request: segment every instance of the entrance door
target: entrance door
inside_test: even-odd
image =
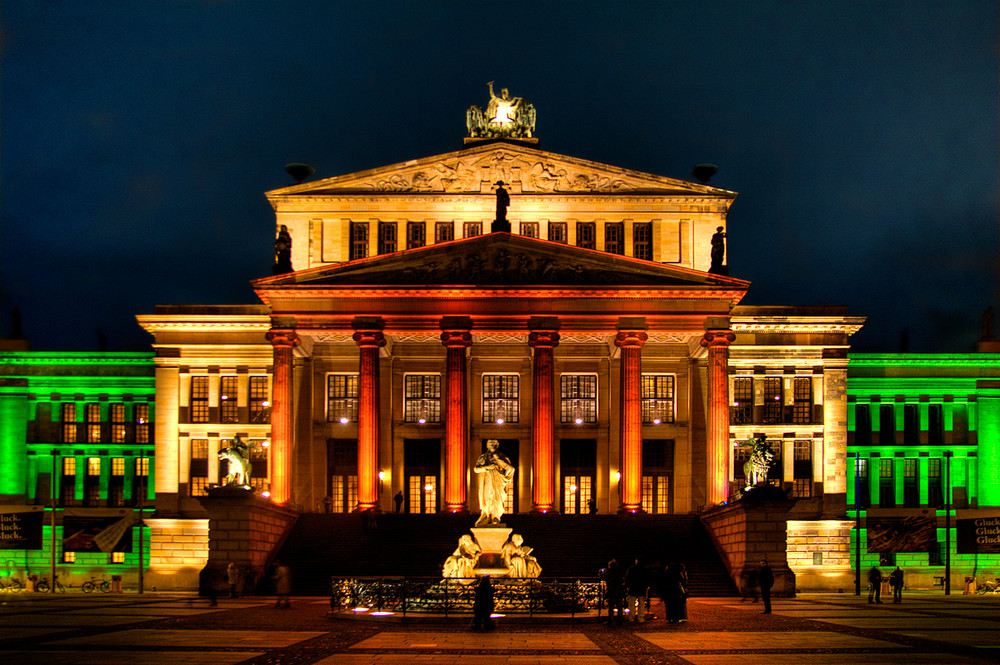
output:
[[[328,439],[327,446],[328,474],[327,496],[321,503],[322,512],[345,513],[352,512],[358,506],[358,479],[357,474],[358,448],[356,439]]]
[[[595,500],[596,455],[597,443],[595,439],[561,439],[560,444],[560,461],[563,514],[588,514],[590,501]]]
[[[672,513],[672,485],[674,440],[666,440],[652,439],[643,441],[642,507],[645,512],[652,514],[665,514]]]
[[[411,514],[434,513],[438,511],[438,492],[441,457],[441,439],[404,439],[404,474],[406,486],[404,511]]]

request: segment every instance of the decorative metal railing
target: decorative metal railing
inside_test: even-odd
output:
[[[474,578],[457,579],[421,577],[332,577],[331,582],[331,608],[357,611],[390,612],[404,616],[408,613],[472,613],[478,579]],[[604,583],[597,579],[558,579],[554,578],[520,579],[493,578],[492,583],[494,591],[495,612],[513,614],[574,614],[595,611],[600,615],[606,606]]]

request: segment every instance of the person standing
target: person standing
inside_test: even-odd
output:
[[[233,599],[238,597],[237,591],[239,580],[239,570],[234,562],[230,562],[227,567],[227,576],[230,592],[229,598]]]
[[[481,629],[489,631],[494,630],[494,625],[492,615],[495,606],[494,597],[494,592],[489,575],[485,575],[480,580],[475,592],[473,607],[473,630],[477,630]]]
[[[274,577],[277,597],[277,601],[275,607],[282,608],[290,608],[289,596],[291,592],[291,574],[288,566],[277,560]]]
[[[773,573],[766,559],[761,559],[758,575],[761,597],[764,607],[762,614],[771,614],[771,590],[774,584],[774,578]]]
[[[868,603],[873,604],[882,604],[881,597],[882,574],[879,568],[876,564],[868,571],[869,591]]]
[[[623,624],[625,590],[624,589],[624,577],[621,568],[616,559],[611,559],[608,564],[605,575],[606,596],[608,605],[608,624],[610,625],[614,619],[618,626]]]
[[[897,604],[901,603],[901,595],[904,583],[904,574],[900,567],[897,565],[894,571],[890,575],[890,583],[893,593],[893,603]]]
[[[627,594],[627,603],[629,614],[629,620],[633,622],[644,623],[646,610],[646,598],[649,584],[646,570],[637,557],[634,564],[627,571],[625,577],[625,586]]]
[[[395,513],[400,513],[401,509],[404,499],[402,491],[400,490],[395,494],[394,499],[395,509]]]

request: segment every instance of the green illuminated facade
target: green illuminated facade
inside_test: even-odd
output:
[[[848,516],[854,521],[861,510],[861,573],[874,565],[901,566],[907,573],[907,586],[919,588],[941,587],[948,572],[952,590],[962,590],[967,577],[976,577],[979,582],[1000,575],[1000,554],[960,552],[956,542],[958,520],[1000,515],[1000,353],[969,353],[965,354],[850,354],[848,369],[848,438],[847,499]],[[907,518],[932,520],[937,540],[923,551],[869,552],[868,527],[876,521]],[[852,562],[857,562],[856,542],[852,535]]]
[[[23,581],[27,574],[50,575],[54,540],[57,572],[62,583],[77,585],[93,576],[121,574],[127,587],[137,583],[140,549],[148,565],[150,540],[147,529],[140,548],[138,526],[133,526],[131,552],[66,552],[63,546],[63,518],[74,511],[90,517],[109,519],[138,508],[152,507],[154,496],[154,366],[152,353],[114,353],[0,351],[0,507],[11,510],[26,506],[45,506],[42,549],[3,549],[0,576],[14,576]],[[55,539],[52,538],[53,509],[55,516]]]

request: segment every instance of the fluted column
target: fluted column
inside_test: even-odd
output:
[[[644,331],[620,331],[615,338],[615,343],[621,350],[621,407],[620,436],[621,458],[621,489],[622,505],[619,511],[634,513],[642,511],[642,467],[641,398],[640,388],[641,376],[641,348],[649,337]]]
[[[273,346],[273,376],[271,402],[270,489],[272,502],[285,505],[291,501],[291,452],[293,444],[293,347],[299,343],[299,338],[294,329],[272,329],[265,337]]]
[[[705,333],[700,344],[708,349],[708,399],[707,484],[707,504],[715,505],[727,500],[729,495],[729,407],[728,384],[728,347],[735,339],[735,335],[729,330],[710,330]]]
[[[358,501],[360,510],[379,509],[378,486],[378,465],[380,433],[379,421],[380,391],[379,349],[386,344],[384,336],[380,330],[357,330],[352,337],[360,349],[358,408]]]
[[[447,348],[445,398],[445,487],[444,498],[446,511],[454,513],[467,512],[467,485],[468,413],[467,396],[466,361],[465,350],[472,344],[472,336],[468,330],[445,330],[441,335],[442,344]]]
[[[553,350],[558,344],[560,335],[554,331],[532,331],[529,336],[529,344],[534,350],[533,369],[532,424],[533,464],[532,468],[533,486],[533,505],[532,512],[545,513],[555,511],[554,454],[554,396],[553,391],[554,373]]]

